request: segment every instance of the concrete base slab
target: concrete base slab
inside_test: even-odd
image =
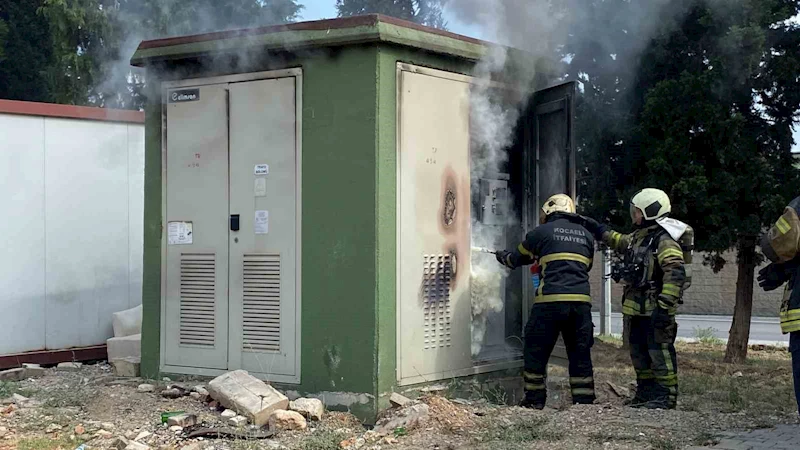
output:
[[[120,359],[132,358],[139,359],[141,358],[141,333],[129,336],[111,338],[107,340],[107,346],[108,360],[112,361]]]

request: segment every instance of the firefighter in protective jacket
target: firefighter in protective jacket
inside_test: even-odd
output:
[[[674,409],[677,404],[678,387],[677,362],[674,344],[677,334],[676,311],[686,282],[686,272],[682,248],[675,239],[689,226],[667,217],[671,210],[670,200],[664,191],[656,189],[643,189],[633,196],[630,207],[630,214],[636,229],[632,234],[623,235],[592,219],[586,218],[586,226],[601,240],[613,250],[624,255],[623,263],[612,271],[612,277],[625,285],[622,306],[623,318],[632,361],[637,376],[637,390],[630,406],[654,409]]]
[[[789,349],[791,353],[795,394],[800,413],[800,285],[800,220],[800,197],[797,197],[786,207],[783,214],[762,238],[761,242],[762,252],[772,262],[759,272],[758,281],[760,286],[766,291],[775,290],[786,282],[780,314],[781,329],[784,334],[790,334],[790,342]]]
[[[563,337],[569,360],[569,370],[572,399],[574,403],[592,403],[595,399],[591,348],[593,344],[593,329],[589,277],[594,251],[594,240],[592,234],[581,225],[582,221],[575,213],[574,201],[567,195],[559,194],[549,198],[542,208],[541,220],[542,224],[527,234],[525,240],[513,251],[497,251],[498,262],[512,269],[538,261],[542,269],[542,276],[525,330],[524,353],[524,374],[525,398],[520,406],[542,409],[546,401],[546,369],[549,358],[560,333]]]

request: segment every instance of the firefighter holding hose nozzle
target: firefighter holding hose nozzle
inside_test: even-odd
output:
[[[570,387],[573,403],[594,403],[595,397],[591,349],[594,342],[589,277],[594,251],[594,240],[591,233],[582,225],[582,218],[575,214],[575,204],[569,196],[558,193],[547,200],[541,210],[541,225],[528,233],[524,241],[513,251],[502,250],[495,252],[498,261],[505,266],[512,269],[537,263],[541,266],[541,276],[528,322],[525,327],[524,346],[524,379],[525,397],[520,406],[539,409],[543,409],[546,402],[546,369],[549,358],[560,334],[563,336],[569,360]]]

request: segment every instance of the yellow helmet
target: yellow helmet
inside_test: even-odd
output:
[[[563,194],[557,194],[550,197],[544,204],[541,209],[545,216],[547,216],[556,212],[573,213],[573,215],[576,211],[575,203],[570,196]]]
[[[632,197],[631,204],[633,214],[633,208],[637,208],[642,211],[645,220],[654,220],[665,216],[671,212],[671,203],[667,194],[661,190],[653,188],[647,188],[639,191]]]

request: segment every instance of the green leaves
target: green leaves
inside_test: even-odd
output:
[[[72,104],[142,109],[144,100],[141,94],[144,86],[143,74],[132,69],[128,62],[132,52],[141,40],[177,35],[282,23],[296,20],[302,8],[295,0],[34,0],[26,1],[0,0],[0,72],[0,97]]]
[[[791,123],[800,106],[800,82],[796,69],[800,60],[800,27],[781,23],[797,13],[800,2],[781,0],[741,0],[735,9],[718,0],[673,0],[672,4],[684,3],[686,10],[674,27],[660,29],[650,40],[643,53],[627,98],[613,101],[614,109],[629,108],[629,122],[607,126],[603,117],[603,106],[578,111],[580,131],[591,131],[582,143],[583,172],[595,177],[580,184],[589,206],[600,216],[616,210],[612,222],[628,221],[618,206],[631,186],[662,188],[671,195],[674,216],[689,223],[695,228],[697,249],[703,251],[724,251],[734,246],[742,235],[757,235],[777,217],[785,204],[797,195],[800,175],[791,158]],[[588,75],[593,84],[623,73],[610,64],[597,69],[604,77]],[[593,96],[610,89],[607,85],[591,91]],[[622,145],[611,144],[617,136]],[[600,103],[600,99],[589,98],[589,102]]]

